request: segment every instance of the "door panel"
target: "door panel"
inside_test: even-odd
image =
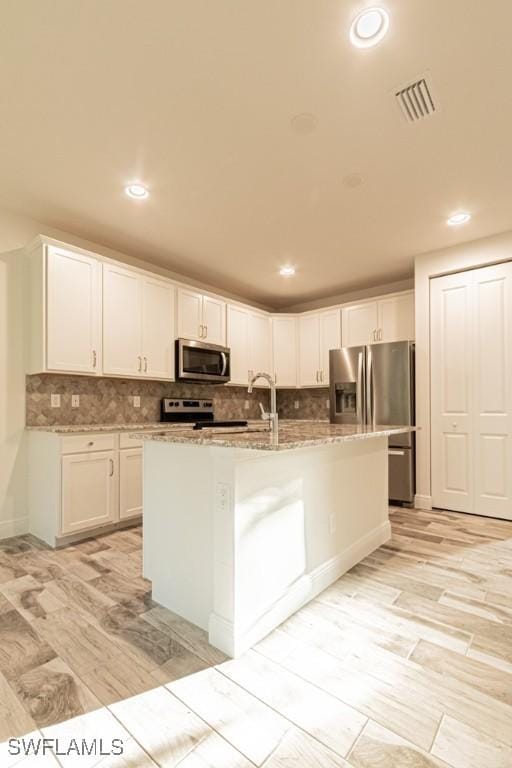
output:
[[[341,346],[341,314],[339,309],[330,311],[319,314],[320,332],[320,372],[322,385],[327,386],[329,383],[329,352],[333,349],[339,349]]]
[[[180,288],[178,292],[178,337],[193,340],[202,340],[201,328],[202,322],[202,294],[184,289]]]
[[[96,374],[101,372],[100,326],[101,300],[101,264],[96,260],[88,256],[58,248],[48,247],[47,276],[47,366],[48,370]]]
[[[378,318],[377,301],[347,307],[342,309],[342,346],[347,347],[360,346],[372,343],[376,341],[376,334],[378,327]]]
[[[117,494],[116,490],[117,476],[117,455],[115,451],[84,453],[62,456],[62,535],[113,522],[117,519]]]
[[[112,265],[104,264],[103,290],[104,324],[103,328],[104,348],[104,374],[142,376],[142,277],[137,273]]]
[[[299,316],[299,386],[312,386],[320,384],[320,359],[319,355],[320,343],[320,326],[318,314]]]
[[[277,387],[297,387],[297,322],[295,317],[290,317],[283,316],[272,318],[273,362],[273,369]]]
[[[473,430],[471,408],[473,374],[472,369],[472,288],[473,278],[470,272],[431,280],[431,407],[432,453],[432,498],[434,506],[458,511],[471,512],[473,508],[472,465],[472,438]]]
[[[143,502],[143,451],[140,449],[125,449],[120,451],[120,465],[119,469],[120,479],[120,511],[119,516],[121,520],[127,519],[142,514]]]
[[[512,264],[508,263],[477,270],[473,272],[474,284],[474,355],[473,376],[475,384],[474,391],[474,416],[473,420],[475,439],[474,475],[475,479],[475,513],[512,519],[512,357],[510,348],[512,340]]]
[[[144,360],[144,372],[147,377],[151,378],[172,379],[174,372],[174,324],[173,320],[174,300],[174,288],[169,284],[149,278],[143,278],[142,313],[142,349]]]
[[[249,330],[250,368],[254,373],[261,372],[272,373],[272,329],[270,317],[254,313],[250,313],[249,318]],[[263,380],[259,380],[255,386],[268,388],[268,383]]]
[[[379,341],[384,342],[391,341],[414,340],[415,336],[414,299],[414,294],[407,293],[402,295],[389,297],[388,299],[379,300],[378,304],[379,326],[380,332],[379,337]]]
[[[231,351],[230,367],[231,369],[231,382],[234,384],[247,385],[250,365],[249,358],[249,315],[248,311],[238,306],[228,305],[227,312],[227,345]]]
[[[203,324],[205,327],[205,340],[210,343],[225,346],[226,342],[226,306],[225,302],[209,296],[203,296]]]
[[[406,341],[390,343],[370,345],[368,359],[369,359],[368,374],[373,378],[367,385],[371,394],[372,409],[368,421],[377,425],[410,425],[414,423],[414,400],[412,370],[413,363],[411,345]],[[412,446],[413,436],[409,433],[390,437],[390,445],[399,446]]]

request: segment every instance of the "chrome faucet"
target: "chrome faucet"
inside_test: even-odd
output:
[[[277,409],[276,386],[273,377],[266,373],[262,372],[258,372],[250,379],[248,387],[248,393],[252,394],[253,390],[253,386],[256,381],[261,378],[267,381],[270,387],[271,395],[270,413],[265,411],[261,403],[259,404],[262,414],[262,419],[263,419],[269,422],[269,427],[271,431],[277,433],[278,427],[278,414]]]

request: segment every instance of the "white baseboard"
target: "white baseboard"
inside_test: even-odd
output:
[[[253,646],[294,613],[324,590],[365,557],[391,538],[391,527],[388,520],[384,523],[366,534],[345,550],[316,568],[311,572],[302,576],[290,586],[286,592],[273,604],[271,608],[254,622],[250,627],[237,631],[233,622],[212,613],[209,620],[209,642],[232,658],[237,657]]]
[[[27,534],[29,531],[29,524],[28,517],[21,518],[4,521],[0,521],[0,540],[16,536]]]
[[[428,511],[432,510],[432,496],[426,495],[416,494],[414,498],[414,507],[418,509]]]

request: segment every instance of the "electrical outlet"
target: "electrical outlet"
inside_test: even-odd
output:
[[[72,408],[79,408],[80,404],[80,396],[75,394],[71,396],[71,404]]]
[[[298,410],[300,406],[300,402],[299,400],[295,400],[294,403],[294,407],[297,411]]]
[[[51,394],[51,407],[54,408],[60,408],[61,406],[61,395],[59,394]]]
[[[140,408],[141,406],[141,401],[140,396],[136,395],[134,396],[133,397],[133,407],[136,408]]]
[[[249,400],[245,400],[244,403],[244,408],[245,410],[249,410],[250,406],[250,402]]]
[[[335,514],[330,514],[329,517],[329,526],[330,534],[334,534],[336,531],[336,518]]]
[[[328,410],[330,406],[330,402],[329,399],[326,399],[325,401],[325,405]]]

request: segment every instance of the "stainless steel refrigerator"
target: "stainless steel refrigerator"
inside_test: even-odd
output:
[[[382,425],[415,425],[414,386],[414,344],[410,342],[394,342],[358,347],[344,348],[330,351],[330,419],[332,423]],[[395,501],[413,503],[415,491],[415,439],[413,433],[396,435],[389,438],[389,499]]]

